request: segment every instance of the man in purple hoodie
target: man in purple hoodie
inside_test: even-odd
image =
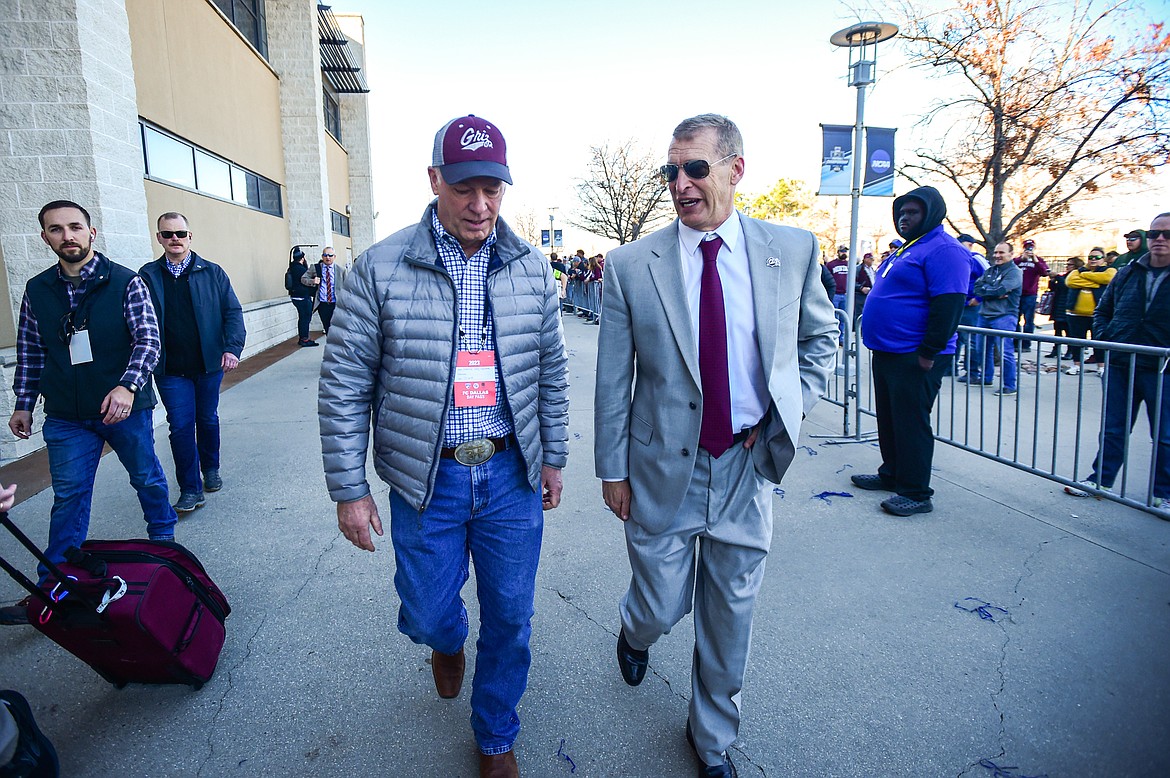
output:
[[[906,241],[880,267],[862,315],[863,341],[872,353],[872,373],[879,442],[883,462],[877,473],[852,475],[852,482],[861,489],[893,491],[896,495],[880,503],[884,511],[901,517],[933,511],[930,480],[934,438],[929,418],[945,372],[952,363],[959,320],[966,301],[971,272],[971,253],[941,227],[947,208],[939,191],[926,185],[895,199],[892,208],[897,231]]]

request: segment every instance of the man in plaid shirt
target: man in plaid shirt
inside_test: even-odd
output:
[[[103,445],[108,443],[124,466],[140,500],[150,540],[173,540],[176,514],[169,502],[167,482],[154,448],[152,409],[155,403],[149,377],[159,358],[160,333],[148,289],[135,272],[116,264],[92,248],[97,233],[86,210],[71,201],[53,201],[40,210],[41,237],[59,258],[57,264],[28,281],[20,312],[14,389],[17,404],[8,425],[17,438],[28,439],[33,432],[32,415],[38,396],[43,397],[46,418],[42,430],[48,454],[54,496],[46,556],[54,562],[63,561],[66,548],[80,545],[87,535],[93,487]],[[0,624],[27,623],[23,606],[0,609]],[[39,570],[43,582],[49,573]]]

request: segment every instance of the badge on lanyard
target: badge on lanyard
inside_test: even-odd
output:
[[[93,361],[92,349],[88,330],[83,329],[72,332],[69,341],[69,352],[72,365],[77,365],[89,363]]]
[[[483,351],[475,352],[460,350],[457,354],[457,360],[454,379],[454,399],[456,407],[494,407],[497,401],[497,390],[495,356],[495,351]]]

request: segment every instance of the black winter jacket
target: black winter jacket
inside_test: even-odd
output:
[[[1158,284],[1152,300],[1147,301],[1150,285],[1156,278],[1149,265],[1150,257],[1146,254],[1119,270],[1112,282],[1106,287],[1098,303],[1094,316],[1093,330],[1095,338],[1104,341],[1164,347],[1170,347],[1170,267],[1160,271],[1163,277]],[[1139,369],[1158,369],[1158,360],[1152,356],[1139,356],[1137,364]],[[1115,354],[1111,362],[1120,365],[1128,364],[1127,354]]]

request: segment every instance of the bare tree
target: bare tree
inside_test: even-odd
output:
[[[937,11],[928,11],[908,0],[903,6],[903,39],[908,41],[912,66],[951,74],[955,83],[954,98],[933,107],[920,122],[939,132],[937,145],[916,150],[916,158],[899,169],[914,184],[949,182],[965,197],[969,218],[987,246],[1043,228],[1061,227],[1074,200],[1102,195],[1119,183],[1131,189],[1170,156],[1170,104],[1167,99],[1170,69],[1170,38],[1161,22],[1143,24],[1136,18],[1141,6],[1133,0],[1072,0],[958,0]]]
[[[515,234],[524,240],[534,245],[540,247],[541,231],[538,227],[535,212],[530,208],[517,212],[509,223]]]
[[[638,239],[643,231],[661,222],[670,215],[666,194],[666,185],[659,174],[659,166],[654,155],[639,150],[632,139],[615,146],[592,146],[587,175],[576,185],[582,209],[568,222],[593,234],[615,240],[622,244]]]

